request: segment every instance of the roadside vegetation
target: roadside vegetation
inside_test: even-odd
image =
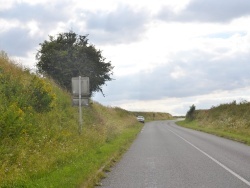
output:
[[[162,120],[173,119],[172,115],[168,113],[160,112],[131,112],[136,116],[143,116],[145,119],[145,121]]]
[[[223,137],[238,141],[250,145],[250,102],[242,101],[238,104],[234,101],[226,104],[222,104],[216,107],[212,107],[211,109],[207,110],[195,110],[195,105],[191,106],[189,110],[186,115],[186,120],[178,122],[179,125],[190,128],[210,133]]]
[[[92,101],[88,107],[83,108],[83,129],[81,134],[79,134],[78,127],[78,108],[71,105],[71,95],[68,91],[63,89],[52,80],[38,75],[12,61],[2,50],[0,56],[0,187],[8,188],[25,187],[92,187],[98,183],[99,179],[105,176],[104,172],[125,152],[142,128],[143,124],[139,123],[134,112],[129,112],[117,107],[106,107],[96,102]],[[170,117],[159,113],[155,115],[153,119]],[[148,113],[146,117],[154,116],[150,113]]]
[[[104,165],[108,165],[126,150],[129,145],[143,126],[142,124],[138,123],[135,117],[132,113],[119,108],[105,107],[93,101],[88,108],[83,108],[83,130],[80,136],[78,132],[78,107],[71,107],[71,98],[70,93],[62,89],[51,80],[41,77],[18,65],[8,58],[7,54],[1,51],[0,60],[0,164],[0,187],[75,187],[93,185],[97,180],[98,172]]]

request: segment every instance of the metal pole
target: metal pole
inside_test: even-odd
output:
[[[79,134],[83,133],[82,132],[82,114],[81,99],[81,89],[82,91],[81,86],[81,76],[79,76]]]

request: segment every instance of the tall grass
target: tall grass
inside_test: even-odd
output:
[[[194,113],[194,121],[188,122],[190,121],[185,121],[179,124],[188,126],[196,129],[201,130],[225,137],[242,142],[250,145],[250,102],[244,101],[237,104],[235,100],[234,102],[219,105],[208,110],[196,110]]]
[[[92,178],[101,166],[112,157],[119,155],[123,147],[129,144],[142,127],[137,121],[132,113],[119,108],[106,107],[94,102],[87,108],[83,108],[83,130],[81,135],[78,134],[78,108],[71,106],[71,98],[70,94],[58,87],[56,83],[46,78],[42,78],[19,66],[7,57],[0,56],[0,165],[0,187],[75,187]]]

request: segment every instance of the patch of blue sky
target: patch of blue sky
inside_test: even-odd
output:
[[[221,33],[216,33],[205,36],[208,38],[214,38],[227,39],[231,37],[232,37],[232,36],[237,34],[238,35],[243,36],[247,34],[246,32],[225,32]]]

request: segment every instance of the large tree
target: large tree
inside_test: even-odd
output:
[[[71,91],[71,78],[79,76],[85,76],[90,78],[90,93],[101,91],[103,95],[103,92],[101,86],[105,84],[106,81],[112,80],[111,76],[113,73],[113,67],[110,62],[106,62],[106,59],[102,55],[100,50],[97,50],[93,44],[89,44],[88,41],[87,36],[83,36],[75,34],[74,32],[70,31],[70,32],[58,34],[56,37],[50,36],[48,41],[46,40],[42,43],[39,44],[41,48],[37,53],[36,57],[38,61],[36,65],[38,69],[38,72],[46,76],[52,77],[55,81],[68,90]]]

